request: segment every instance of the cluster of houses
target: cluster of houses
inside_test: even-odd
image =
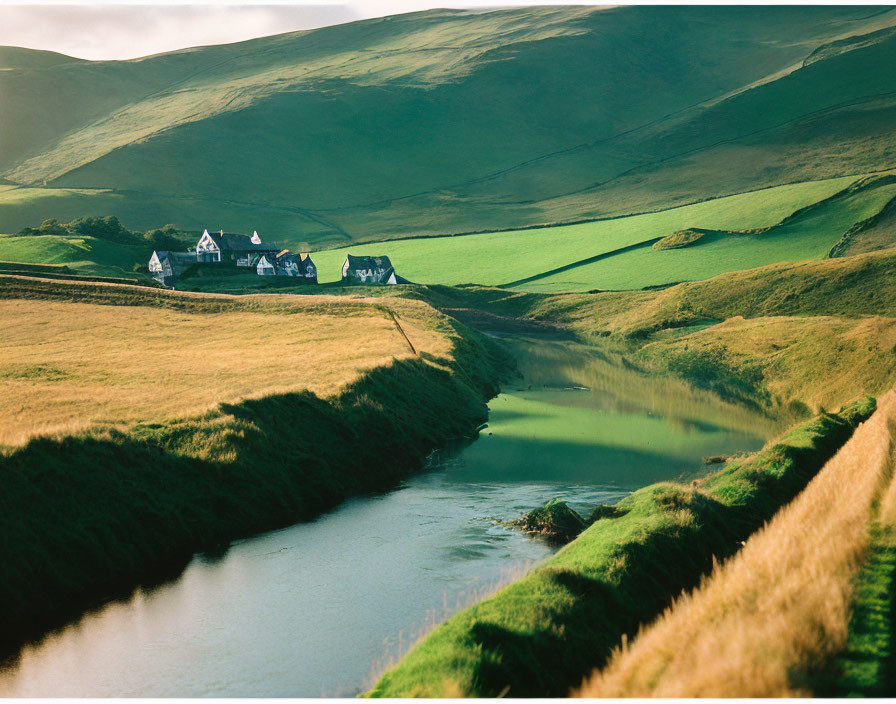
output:
[[[298,277],[306,283],[317,283],[317,269],[308,253],[293,253],[286,249],[281,250],[264,243],[256,231],[252,236],[222,232],[212,234],[205,230],[195,248],[185,252],[165,251],[154,251],[148,265],[150,273],[155,279],[166,285],[172,285],[189,267],[201,263],[217,263],[252,269],[259,275]],[[357,256],[347,255],[342,271],[342,282],[349,284],[397,284],[410,282],[397,275],[387,256]]]

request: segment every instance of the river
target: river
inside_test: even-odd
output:
[[[523,374],[490,403],[489,425],[471,445],[434,456],[429,466],[386,494],[353,499],[313,521],[236,542],[222,555],[197,555],[177,579],[152,589],[138,589],[130,599],[109,603],[25,649],[0,668],[0,697],[216,697],[351,696],[370,686],[378,673],[435,623],[517,577],[557,549],[499,524],[558,495],[585,514],[598,503],[615,503],[633,490],[658,480],[695,476],[708,470],[701,458],[757,449],[778,428],[774,422],[673,380],[645,376],[613,354],[571,343],[509,339]]]

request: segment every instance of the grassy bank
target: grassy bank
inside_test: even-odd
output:
[[[107,416],[75,429],[36,436],[0,454],[0,548],[3,645],[10,648],[71,616],[90,604],[181,568],[195,552],[225,545],[233,539],[312,517],[350,495],[384,489],[420,466],[431,450],[469,433],[486,418],[485,400],[492,395],[508,361],[483,338],[418,303],[394,309],[420,347],[419,356],[409,352],[395,329],[375,328],[388,312],[377,302],[186,295],[129,287],[9,279],[0,304],[16,307],[24,318],[38,314],[27,306],[41,305],[48,321],[64,321],[63,341],[94,341],[94,349],[70,343],[70,358],[55,361],[61,374],[6,374],[0,381],[5,394],[22,385],[40,395],[46,385],[59,384],[59,393],[90,392],[92,376],[105,368],[115,383],[100,379],[103,388],[126,387],[137,416],[115,415],[115,402],[106,404]],[[278,364],[292,371],[292,389],[258,388],[258,380],[274,374],[276,365],[257,356],[263,340],[252,350],[238,349],[243,332],[283,333],[294,342],[310,335],[309,326],[321,325],[341,349],[348,344],[332,326],[344,316],[356,326],[351,335],[361,349],[387,332],[389,346],[361,364],[355,358],[344,365],[348,378],[339,377],[339,365],[300,353],[278,353]],[[103,321],[107,334],[121,335],[139,350],[150,379],[141,378],[140,360],[120,348],[114,361],[103,357],[91,316]],[[175,414],[175,407],[157,408],[170,402],[165,392],[175,393],[184,386],[183,410],[191,409],[204,384],[223,394],[219,404],[201,412]],[[192,378],[176,365],[184,358],[198,363],[211,358],[213,374]],[[217,378],[252,377],[253,359],[261,373],[241,389],[218,385]],[[229,341],[214,340],[202,345],[206,325],[214,322],[227,329]],[[201,326],[188,334],[151,335],[154,325],[175,325],[180,329]],[[40,345],[30,334],[18,346],[27,357],[29,343]],[[442,342],[434,347],[413,326]],[[265,318],[245,326],[245,315]],[[230,344],[230,354],[214,354]]]
[[[631,646],[617,651],[607,667],[595,675],[578,694],[593,697],[756,697],[858,694],[892,696],[892,539],[896,509],[896,484],[893,480],[893,451],[896,428],[896,391],[886,395],[873,419],[864,424],[797,499],[747,542],[745,548],[693,593],[683,597],[654,624],[640,633]],[[832,667],[831,658],[847,649]]]
[[[640,624],[658,615],[681,590],[695,586],[719,558],[732,554],[748,536],[796,494],[850,436],[855,426],[872,412],[875,403],[868,398],[836,415],[825,414],[807,422],[752,457],[730,463],[721,471],[691,486],[663,483],[641,489],[619,504],[619,517],[601,518],[558,554],[522,580],[442,624],[379,681],[370,693],[374,696],[562,696],[605,658],[624,635],[633,635]]]

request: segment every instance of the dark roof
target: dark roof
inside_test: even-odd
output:
[[[309,267],[314,267],[316,272],[316,267],[311,259],[309,255],[296,253],[281,253],[276,259],[274,263],[277,268],[284,268],[290,263],[294,263],[299,271],[305,273]]]
[[[343,280],[356,280],[361,279],[363,283],[378,284],[388,284],[390,277],[394,276],[397,283],[412,283],[398,275],[387,256],[359,256],[347,255],[346,262],[349,268],[343,276]],[[364,276],[358,276],[355,272],[359,270],[368,270],[380,273],[371,279]],[[343,269],[345,270],[345,263]]]
[[[253,243],[250,236],[241,234],[231,233],[211,233],[210,231],[209,235],[221,250],[242,251],[269,251],[278,252],[278,248],[264,243],[258,244]]]
[[[160,262],[167,259],[171,268],[172,274],[177,275],[181,274],[188,267],[196,262],[196,254],[189,252],[180,252],[163,250],[155,252]]]
[[[166,257],[173,261],[195,263],[197,260],[197,256],[195,252],[186,252],[170,251],[164,253]],[[160,252],[160,258],[163,253]]]
[[[391,262],[387,256],[356,256],[347,254],[347,259],[350,269],[355,268],[380,268],[387,269],[392,267]]]

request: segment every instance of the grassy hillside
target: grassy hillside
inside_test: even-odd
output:
[[[640,632],[631,644],[616,651],[610,663],[577,692],[582,697],[760,697],[828,695],[832,692],[818,689],[820,671],[831,667],[831,658],[851,646],[852,681],[837,692],[882,696],[892,695],[887,659],[892,656],[892,614],[888,606],[864,626],[871,626],[881,649],[848,638],[852,606],[869,593],[855,590],[861,567],[872,547],[872,537],[891,539],[896,515],[896,490],[893,485],[893,432],[896,427],[896,392],[883,399],[876,415],[864,425],[796,500],[746,543],[745,548],[696,591],[683,597],[654,624]],[[844,672],[832,671],[828,674],[836,683]]]
[[[896,383],[896,326],[896,299],[892,294],[896,271],[896,254],[892,249],[863,255],[795,264],[779,264],[724,274],[705,281],[681,284],[660,290],[566,294],[540,294],[473,286],[381,291],[386,295],[422,296],[448,313],[487,329],[537,332],[543,326],[617,349],[635,363],[662,373],[671,372],[732,399],[787,415],[801,408],[835,408],[863,393],[879,395]]]
[[[608,9],[557,7],[476,12],[434,10],[122,62],[86,62],[17,53],[0,76],[0,92],[11,97],[0,106],[0,177],[30,187],[29,197],[0,206],[0,229],[17,230],[33,218],[34,199],[40,199],[47,215],[63,218],[113,211],[134,227],[147,228],[160,220],[190,229],[277,230],[293,245],[515,228],[651,210],[773,185],[872,172],[892,164],[892,36],[886,31],[896,20],[889,9],[853,7],[622,7]],[[729,169],[733,157],[743,168]]]
[[[83,272],[112,276],[133,275],[134,264],[145,264],[152,252],[151,247],[123,244],[90,237],[40,236],[24,236],[0,235],[0,260],[15,262],[42,264],[63,264]]]
[[[896,318],[896,299],[890,294],[896,274],[896,251],[887,250],[863,255],[793,264],[778,264],[723,274],[705,281],[684,283],[659,290],[607,292],[588,294],[543,294],[474,286],[464,287],[431,287],[429,295],[439,306],[457,313],[475,309],[497,316],[518,318],[527,321],[565,326],[586,337],[646,342],[658,335],[690,330],[690,326],[719,322],[737,316],[752,318],[783,315],[863,317],[879,315]]]
[[[321,283],[339,281],[345,254],[388,254],[402,276],[426,284],[484,283],[497,286],[522,281],[521,288],[536,290],[586,290],[610,281],[628,286],[667,283],[670,277],[701,278],[722,271],[789,258],[808,258],[823,255],[857,222],[867,223],[869,216],[885,224],[877,214],[896,190],[891,175],[864,179],[849,177],[781,186],[707,201],[655,213],[564,226],[451,237],[416,238],[326,250],[314,253]],[[130,274],[135,264],[145,265],[153,246],[134,238],[124,238],[121,246],[89,237],[43,236],[0,236],[0,259],[37,263],[64,263],[89,273],[112,275]],[[687,250],[649,250],[655,239],[692,227],[712,230]],[[216,281],[206,275],[202,280],[183,281],[180,285],[189,290],[232,290],[235,282],[229,276]],[[245,281],[240,288],[271,287],[272,282]]]
[[[601,276],[592,274],[590,265],[575,266],[577,262],[644,243],[688,227],[738,230],[771,226],[800,209],[833,196],[855,180],[851,177],[788,185],[721,198],[655,213],[556,227],[479,234],[454,237],[425,238],[359,245],[314,253],[321,281],[338,281],[346,254],[387,254],[399,273],[416,283],[456,285],[466,283],[500,285],[532,277],[557,268],[572,266],[571,272],[545,278],[523,288],[548,291],[594,289]],[[864,200],[857,215],[848,206],[834,207],[817,219],[825,226],[809,236],[823,243],[824,254],[857,219],[862,219],[878,205],[881,197]],[[625,264],[634,252],[607,257],[605,266],[614,272],[616,282],[631,283],[617,288],[636,288],[648,284],[666,283],[670,264],[657,270],[648,269],[638,281],[639,265],[629,268]],[[748,248],[750,254],[717,253],[715,258],[687,251],[686,258],[701,260],[686,273],[696,273],[698,278],[708,278],[705,271],[740,269],[746,256],[765,264],[759,245]],[[774,249],[780,249],[782,260],[790,254],[800,259],[818,256],[795,232],[789,232],[764,257],[775,261]],[[664,261],[665,253],[657,253],[656,258]],[[798,256],[804,246],[806,256]]]
[[[756,233],[739,233],[717,232],[698,240],[688,247],[671,249],[637,248],[550,275],[531,279],[519,285],[523,290],[544,291],[577,291],[597,289],[611,290],[640,288],[683,281],[706,279],[724,272],[752,268],[775,262],[794,262],[825,257],[831,249],[853,225],[877,214],[896,196],[896,183],[881,179],[879,185],[847,193],[789,218],[778,226]]]
[[[846,232],[838,243],[833,247],[829,256],[849,256],[896,246],[896,199],[892,199],[882,210],[867,219],[856,224]]]

